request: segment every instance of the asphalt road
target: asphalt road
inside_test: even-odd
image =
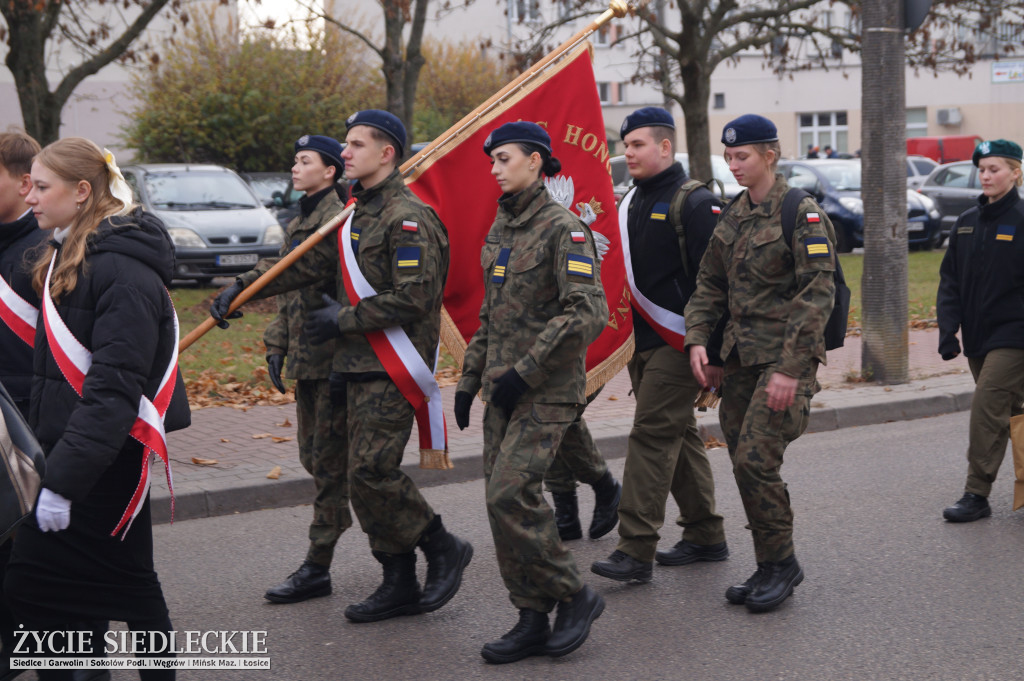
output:
[[[752,548],[724,449],[711,451],[732,556],[727,562],[655,570],[655,581],[644,586],[617,584],[589,573],[589,564],[614,550],[617,535],[571,543],[587,582],[604,595],[608,605],[584,647],[563,659],[531,658],[512,665],[490,666],[479,657],[480,646],[510,629],[516,617],[501,583],[483,508],[481,481],[428,488],[425,494],[452,530],[471,540],[477,550],[459,595],[436,613],[356,626],[342,617],[344,607],[370,593],[379,582],[379,570],[357,528],[343,536],[333,570],[334,596],[295,605],[270,605],[261,598],[263,590],[296,569],[304,554],[308,506],[180,522],[155,528],[157,563],[177,630],[267,630],[271,671],[235,672],[180,671],[179,680],[218,678],[303,681],[350,679],[603,679],[772,680],[1010,680],[1024,677],[1024,587],[1024,512],[1012,513],[1012,462],[1008,456],[991,499],[994,517],[973,524],[952,526],[941,519],[941,509],[961,496],[968,415],[958,415],[806,435],[791,446],[783,469],[795,506],[797,554],[808,576],[793,598],[773,613],[754,615],[723,600],[724,588],[747,577],[754,568]],[[678,528],[669,526],[662,541],[665,547],[678,540]],[[582,512],[590,514],[592,493],[581,489]],[[136,678],[129,672],[115,672],[114,679]],[[621,458],[612,467],[621,475]]]

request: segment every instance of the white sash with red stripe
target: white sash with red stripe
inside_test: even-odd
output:
[[[418,428],[420,449],[435,452],[447,452],[447,436],[440,391],[432,369],[425,362],[403,329],[399,325],[365,334],[380,362],[400,391],[414,409]],[[351,244],[351,230],[354,213],[348,217],[338,236],[343,278],[346,292],[351,303],[355,305],[363,298],[377,294],[359,268]]]
[[[115,536],[123,527],[126,534],[140,510],[150,488],[149,476],[153,454],[163,461],[171,498],[171,514],[173,520],[174,508],[173,487],[163,421],[169,406],[175,385],[178,351],[178,322],[176,314],[172,314],[174,322],[174,345],[170,360],[159,385],[156,396],[151,400],[143,394],[140,399],[138,415],[129,434],[144,446],[139,482],[126,509],[110,536]],[[85,379],[91,365],[92,353],[75,338],[58,313],[50,293],[50,279],[57,256],[55,251],[46,276],[42,298],[44,327],[51,353],[65,378],[78,395],[82,396]]]
[[[636,286],[633,273],[627,223],[629,206],[636,191],[635,187],[623,197],[619,207],[619,228],[626,274],[634,305],[640,314],[664,341],[676,350],[683,351],[686,331],[685,321],[682,315],[663,308],[650,301]]]
[[[23,341],[31,347],[34,343],[35,332],[39,310],[34,306],[26,301],[0,276],[0,319]]]

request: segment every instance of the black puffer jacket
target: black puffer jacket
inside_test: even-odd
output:
[[[128,434],[137,415],[141,395],[154,396],[174,349],[173,307],[165,286],[171,282],[174,262],[173,245],[160,219],[137,210],[130,216],[105,220],[90,238],[84,263],[74,290],[63,295],[55,307],[73,335],[93,354],[80,398],[64,378],[50,350],[42,323],[36,333],[30,421],[47,456],[47,471],[44,486],[75,502],[94,494],[128,503],[139,477],[142,449]],[[189,426],[190,413],[180,371],[164,427],[168,432]]]
[[[1015,188],[992,204],[983,196],[978,206],[963,212],[951,232],[948,248],[940,268],[940,283],[937,298],[937,314],[940,333],[939,351],[944,359],[950,359],[960,352],[960,346],[955,334],[959,328],[963,339],[963,352],[968,357],[980,357],[997,348],[1024,348],[1024,202]]]
[[[31,269],[35,259],[34,247],[46,238],[47,233],[40,229],[33,214],[29,211],[16,221],[0,224],[0,275],[20,297],[37,308],[40,303],[31,283]],[[32,347],[24,342],[4,323],[0,321],[0,379],[14,400],[20,404],[29,402],[32,371]]]

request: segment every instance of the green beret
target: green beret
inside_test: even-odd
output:
[[[1022,150],[1019,145],[1011,141],[1003,139],[997,139],[995,140],[986,140],[977,145],[972,158],[973,163],[976,167],[982,158],[995,156],[1013,159],[1019,162],[1022,161]]]

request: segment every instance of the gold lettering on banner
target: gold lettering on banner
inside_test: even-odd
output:
[[[591,132],[587,132],[580,126],[567,123],[563,140],[565,144],[579,147],[592,154],[605,168],[610,175],[610,161],[609,152],[606,140],[602,142],[604,138],[603,133],[599,135]]]
[[[582,127],[566,124],[566,134],[564,139],[564,143],[574,146],[579,146],[579,139],[582,132]]]

